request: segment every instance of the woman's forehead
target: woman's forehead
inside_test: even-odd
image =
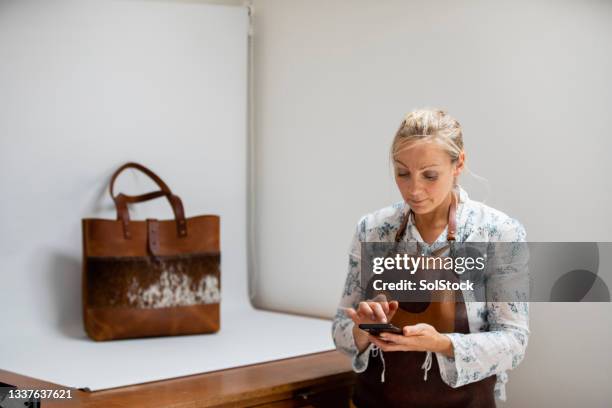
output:
[[[394,156],[394,162],[405,167],[419,169],[426,166],[437,165],[445,165],[450,163],[450,158],[445,150],[439,144],[431,142],[415,142],[401,148]]]

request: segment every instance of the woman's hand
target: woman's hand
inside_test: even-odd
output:
[[[365,301],[360,302],[356,310],[352,308],[345,309],[346,315],[354,321],[353,333],[355,344],[361,353],[368,346],[370,342],[368,333],[358,328],[361,323],[388,323],[392,318],[398,308],[399,304],[397,301],[388,302],[382,295],[379,300]]]
[[[375,344],[382,350],[386,352],[397,351],[424,351],[439,352],[449,357],[454,355],[453,345],[449,337],[439,333],[433,326],[424,323],[420,323],[415,325],[403,327],[403,335],[383,332],[380,337],[369,335],[369,341]]]

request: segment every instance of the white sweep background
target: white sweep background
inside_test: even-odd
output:
[[[247,65],[248,14],[246,8],[209,5],[194,1],[156,1],[29,0],[0,2],[0,227],[0,309],[3,317],[0,335],[0,368],[64,385],[97,390],[221,369],[330,349],[329,321],[254,310],[248,302],[246,261]],[[81,310],[81,217],[116,217],[108,191],[109,176],[125,161],[139,161],[157,172],[183,200],[187,215],[216,214],[221,215],[222,279],[221,330],[218,334],[97,342],[88,339],[83,330]],[[159,200],[132,207],[132,218],[172,218],[168,203]],[[136,171],[128,171],[119,179],[119,191],[134,193],[149,191],[155,186]]]
[[[359,216],[400,200],[388,164],[388,147],[405,113],[419,106],[444,107],[463,124],[469,168],[487,179],[489,188],[468,175],[462,181],[470,196],[512,215],[525,225],[530,241],[612,241],[612,160],[612,114],[612,3],[603,1],[517,1],[309,0],[255,0],[255,114],[256,154],[255,267],[250,292],[255,304],[262,308],[331,317],[340,298],[347,270],[347,249]],[[612,356],[607,350],[612,339],[612,304],[532,304],[531,335],[526,360],[510,376],[507,406],[608,407],[612,392],[607,378]]]

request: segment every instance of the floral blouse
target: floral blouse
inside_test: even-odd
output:
[[[529,302],[484,302],[470,301],[468,293],[463,291],[470,330],[470,334],[446,333],[454,346],[454,357],[448,357],[440,353],[427,352],[424,364],[425,378],[431,363],[432,353],[437,359],[442,380],[452,388],[481,380],[492,375],[498,375],[494,393],[498,399],[506,400],[505,385],[508,377],[506,371],[516,367],[524,357],[529,335],[528,320]],[[410,208],[406,203],[400,202],[364,216],[359,221],[350,246],[348,273],[342,297],[332,324],[332,336],[337,349],[351,357],[353,370],[358,373],[366,370],[370,356],[384,358],[380,349],[371,343],[361,354],[356,347],[352,332],[354,323],[344,312],[347,307],[356,308],[360,301],[366,300],[360,284],[360,242],[392,242],[403,218]],[[477,201],[470,200],[466,192],[461,186],[457,186],[458,197],[456,242],[526,242],[526,231],[519,222],[503,213]],[[445,245],[447,240],[446,228],[431,246],[423,241],[411,216],[402,240],[412,242],[420,242],[426,254]],[[524,268],[528,268],[525,259]]]

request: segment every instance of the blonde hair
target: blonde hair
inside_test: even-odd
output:
[[[448,153],[452,162],[456,161],[463,150],[463,139],[461,126],[458,121],[450,116],[444,110],[429,108],[415,110],[407,114],[396,133],[391,146],[390,157],[392,164],[399,153],[414,142],[420,141],[435,142],[440,144]]]

